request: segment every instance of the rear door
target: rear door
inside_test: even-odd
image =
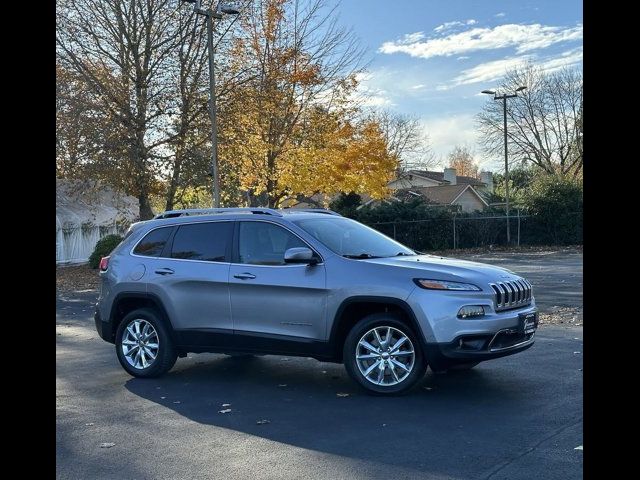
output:
[[[232,334],[233,328],[230,309],[228,279],[234,221],[209,221],[177,225],[160,256],[149,261],[148,267],[149,273],[148,292],[161,298],[171,319],[174,329],[179,331],[187,344],[213,345],[218,343],[215,335],[209,337],[205,334]]]
[[[276,223],[258,220],[239,220],[236,227],[237,237],[234,255],[234,261],[229,270],[229,282],[232,314],[235,334],[265,334],[308,339],[324,339],[327,294],[325,267],[323,263],[311,266],[302,264],[284,264],[284,253],[288,248],[299,247],[311,247],[293,232]]]

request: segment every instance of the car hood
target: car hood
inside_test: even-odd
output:
[[[513,272],[504,268],[483,263],[431,255],[418,255],[414,256],[405,256],[360,260],[360,261],[399,268],[411,269],[413,275],[419,275],[424,278],[478,283],[505,281],[521,278]]]

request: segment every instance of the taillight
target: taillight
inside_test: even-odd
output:
[[[102,257],[100,261],[99,266],[100,271],[105,271],[108,269],[109,259],[111,257],[107,256],[106,257]]]

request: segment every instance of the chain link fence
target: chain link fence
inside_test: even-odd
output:
[[[583,243],[583,212],[564,213],[562,217],[554,220],[533,215],[522,215],[518,211],[515,215],[490,215],[454,215],[448,218],[434,218],[419,220],[390,221],[369,223],[370,226],[406,245],[419,251],[440,250],[507,245],[507,221],[509,221],[511,245],[574,245]]]

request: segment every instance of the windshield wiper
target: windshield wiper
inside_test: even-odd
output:
[[[379,256],[375,256],[368,253],[362,253],[357,255],[353,254],[346,254],[342,255],[343,257],[351,259],[365,259],[380,258]]]

